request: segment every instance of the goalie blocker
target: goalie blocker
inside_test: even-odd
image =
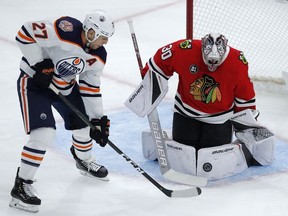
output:
[[[164,97],[168,91],[168,78],[154,71],[149,70],[144,77],[142,81],[134,91],[125,102],[124,104],[132,111],[140,117],[143,117],[149,114],[154,109],[155,109]]]
[[[274,144],[274,135],[266,128],[260,125],[255,119],[258,112],[254,110],[245,110],[235,114],[231,119],[237,139],[232,143],[214,147],[200,149],[197,153],[193,147],[182,144],[172,140],[166,140],[165,143],[167,150],[167,158],[169,161],[172,169],[187,174],[205,177],[211,180],[228,177],[242,172],[251,166],[259,165],[266,166],[271,164],[273,160]],[[157,151],[152,139],[151,131],[144,131],[142,134],[142,149],[144,157],[150,160],[155,160],[157,157]]]

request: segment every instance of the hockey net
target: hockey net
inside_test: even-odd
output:
[[[226,36],[228,40],[228,44],[244,52],[245,56],[249,63],[249,71],[252,81],[256,84],[268,86],[271,85],[284,86],[288,81],[285,77],[288,70],[288,18],[287,14],[288,8],[288,0],[248,0],[242,1],[220,0],[193,0],[193,24],[193,38],[200,38],[210,32],[219,32]],[[188,18],[186,23],[189,24]],[[187,9],[187,14],[189,13]]]

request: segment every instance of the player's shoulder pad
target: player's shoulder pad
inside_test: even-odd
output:
[[[105,65],[107,57],[107,52],[104,46],[102,46],[100,47],[95,50],[90,49],[89,52],[89,54],[97,56],[104,62]]]
[[[66,42],[75,43],[81,46],[82,47],[81,35],[82,27],[82,23],[78,20],[72,17],[66,16],[65,16],[56,20],[54,24],[55,30],[60,40],[62,40]]]

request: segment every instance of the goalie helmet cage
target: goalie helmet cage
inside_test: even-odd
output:
[[[288,8],[288,1],[284,0],[248,0],[242,1],[220,0],[186,0],[186,38],[199,39],[210,32],[216,32],[221,33],[226,36],[228,40],[228,44],[244,52],[245,56],[249,63],[249,73],[251,78],[254,83],[256,89],[258,88],[279,91],[279,88],[286,90],[285,84],[288,80],[286,73],[288,73],[288,18],[287,14]]]

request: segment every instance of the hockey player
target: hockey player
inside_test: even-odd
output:
[[[82,174],[108,181],[108,171],[104,166],[97,164],[91,153],[93,144],[92,139],[103,147],[108,143],[110,120],[104,115],[100,87],[100,79],[106,60],[107,54],[103,45],[108,44],[108,38],[114,34],[114,22],[106,12],[101,10],[96,10],[87,15],[83,23],[73,17],[65,16],[53,21],[47,20],[26,22],[17,33],[16,40],[23,55],[20,65],[20,75],[17,82],[17,87],[24,125],[25,132],[30,135],[28,142],[24,145],[21,156],[21,166],[18,167],[14,186],[11,192],[12,198],[10,206],[34,212],[38,212],[41,201],[35,194],[32,184],[36,173],[44,157],[47,148],[53,141],[56,127],[52,111],[52,106],[58,111],[64,120],[66,129],[72,131],[72,145],[70,150],[78,168]],[[49,87],[51,84],[55,87],[78,109],[90,119],[92,124],[100,130],[92,130],[63,103],[59,98]]]
[[[256,111],[254,87],[248,76],[248,63],[242,52],[228,45],[226,37],[217,33],[206,34],[201,40],[180,40],[167,45],[159,49],[153,57],[149,59],[142,71],[144,78],[140,85],[132,94],[125,103],[128,107],[139,116],[143,117],[151,112],[160,102],[168,90],[168,80],[176,72],[179,77],[178,87],[175,99],[172,132],[172,139],[165,141],[167,156],[172,169],[188,174],[202,176],[212,179],[223,178],[243,171],[249,166],[254,164],[267,165],[272,162],[273,152],[273,133],[254,122],[258,112]],[[157,150],[149,132],[143,132],[142,137],[143,153],[146,158],[153,160],[157,158]],[[240,139],[232,143],[233,139],[233,125]],[[237,118],[238,124],[229,119],[240,112],[245,112]],[[256,137],[258,133],[262,134]]]

